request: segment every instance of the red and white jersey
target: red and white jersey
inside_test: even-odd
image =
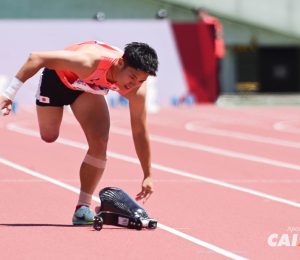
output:
[[[83,45],[92,44],[96,44],[103,47],[101,60],[98,65],[95,71],[85,79],[79,79],[77,75],[71,71],[57,70],[55,71],[63,83],[69,88],[75,90],[79,90],[92,93],[92,94],[105,95],[111,90],[116,91],[123,95],[131,91],[131,89],[127,91],[121,91],[118,86],[107,81],[107,72],[111,67],[118,59],[122,57],[123,51],[115,47],[109,45],[102,42],[96,41],[89,41],[81,43],[75,44],[64,49],[67,50],[76,51]]]

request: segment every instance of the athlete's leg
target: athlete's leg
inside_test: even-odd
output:
[[[42,140],[49,142],[54,142],[58,137],[63,114],[63,106],[72,103],[81,92],[72,91],[65,87],[58,77],[54,70],[44,69],[42,73],[39,86],[37,90],[36,99],[37,111],[40,133]]]
[[[100,95],[95,95],[87,93],[84,93],[77,98],[75,102],[71,105],[72,111],[79,122],[86,136],[89,147],[85,158],[81,165],[80,172],[81,192],[79,198],[78,205],[85,205],[89,206],[91,203],[91,197],[97,186],[101,178],[105,168],[107,144],[108,140],[110,123],[108,108],[104,97]]]
[[[37,113],[40,132],[41,138],[43,140],[46,142],[53,142],[57,139],[59,135],[59,131],[62,119],[63,113],[63,107],[43,106],[37,106]]]

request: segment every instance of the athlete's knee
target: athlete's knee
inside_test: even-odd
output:
[[[100,135],[102,136],[98,137],[91,138],[91,141],[89,143],[89,149],[93,155],[94,154],[98,155],[101,154],[106,153],[107,146],[109,137],[107,136],[109,135]]]
[[[55,142],[57,139],[59,135],[59,133],[40,133],[41,139],[46,142],[49,143]]]
[[[102,147],[107,147],[108,142],[109,138],[109,135],[108,134],[106,135],[101,136],[101,138],[99,138],[99,145],[104,146]]]

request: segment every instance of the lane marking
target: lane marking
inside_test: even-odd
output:
[[[300,127],[298,126],[293,126],[294,122],[296,122],[296,124],[299,124],[299,120],[295,120],[293,121],[280,121],[274,124],[273,127],[275,130],[290,133],[295,134],[299,134],[300,132]]]
[[[0,179],[0,183],[23,183],[21,184],[26,183],[41,183],[45,182],[45,181],[38,179],[35,178],[31,179]],[[74,183],[80,183],[79,179],[59,179],[59,181],[69,182]]]
[[[300,182],[300,180],[296,179],[286,179],[282,180],[272,179],[220,179],[220,181],[233,183],[254,184],[276,184],[298,185]],[[174,183],[176,184],[180,183],[191,184],[199,183],[199,180],[191,179],[184,179],[184,180],[177,178],[179,179],[159,179],[155,180],[155,183],[165,183],[170,184]],[[45,181],[34,179],[0,179],[0,183],[40,183]],[[110,183],[114,182],[125,183],[140,183],[140,179],[112,179],[112,178],[108,180],[101,179],[101,183]],[[65,178],[57,180],[69,183],[80,183],[79,179],[78,178],[74,179],[63,179]]]
[[[198,125],[197,126],[197,122],[190,122],[185,125],[185,129],[192,132],[201,133],[218,136],[228,137],[230,138],[249,141],[268,144],[281,146],[300,149],[300,143],[298,142],[291,141],[279,139],[278,138],[266,137],[253,134],[244,133],[242,132],[217,129],[209,127]]]
[[[180,176],[189,178],[223,187],[242,192],[249,194],[266,199],[267,199],[284,204],[298,208],[300,208],[300,203],[292,201],[265,193],[235,185],[214,179],[206,177],[183,171],[169,167],[154,163],[152,163],[152,168],[159,170],[166,173]],[[14,124],[11,124],[7,127],[11,130],[16,132],[34,137],[40,137],[39,132],[34,130],[20,127]],[[80,149],[87,150],[88,146],[85,144],[63,138],[58,138],[55,142],[61,144]],[[133,157],[121,154],[108,151],[107,153],[109,157],[121,160],[135,164],[140,165],[139,160]]]
[[[216,147],[209,146],[176,139],[169,138],[157,135],[150,135],[150,140],[156,142],[178,147],[187,148],[200,151],[219,155],[231,158],[236,158],[257,163],[260,163],[273,166],[287,169],[292,170],[300,171],[300,165],[285,162],[271,159],[269,158],[247,154],[228,150]],[[28,135],[36,137],[40,136],[37,131],[20,126],[15,123],[10,123],[5,127],[9,130]],[[111,128],[111,132],[117,134],[125,136],[131,136],[131,130],[116,127]],[[69,141],[65,139],[67,144]]]
[[[264,157],[252,155],[247,154],[228,150],[220,148],[205,145],[178,140],[173,139],[156,135],[150,135],[151,142],[153,141],[179,147],[187,148],[201,151],[219,155],[232,158],[236,158],[257,163],[261,163],[282,168],[286,168],[292,170],[300,171],[300,165],[285,162],[271,159]],[[127,129],[117,128],[113,128],[111,132],[126,136],[130,136],[132,134]]]
[[[175,229],[160,223],[158,225],[159,228],[168,232],[176,236],[180,237],[193,243],[211,250],[221,255],[234,259],[241,260],[247,259],[217,246],[204,241]],[[0,163],[29,175],[33,176],[60,187],[78,194],[80,193],[80,189],[70,185],[48,176],[42,174],[36,171],[34,171],[21,165],[15,163],[4,158],[0,157]],[[92,196],[93,201],[100,203],[100,199],[96,196]]]

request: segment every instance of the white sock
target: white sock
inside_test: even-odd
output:
[[[82,191],[80,191],[79,199],[77,205],[77,206],[82,205],[89,207],[90,207],[92,199],[92,195],[84,192]]]

